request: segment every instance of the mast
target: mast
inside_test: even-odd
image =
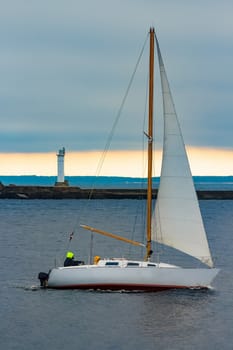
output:
[[[149,68],[149,103],[148,126],[148,135],[147,133],[148,140],[148,175],[147,198],[147,236],[146,255],[145,260],[149,259],[152,253],[151,248],[151,237],[152,215],[152,175],[153,141],[153,106],[154,84],[154,37],[155,35],[154,28],[150,28],[150,45]]]

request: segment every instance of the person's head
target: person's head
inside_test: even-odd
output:
[[[74,259],[74,253],[70,251],[68,251],[66,255],[66,258],[73,259]]]

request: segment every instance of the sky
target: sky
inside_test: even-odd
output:
[[[91,0],[87,1],[71,0],[12,0],[0,1],[0,175],[18,175],[25,174],[56,175],[56,154],[61,147],[66,147],[65,166],[65,175],[95,175],[94,165],[98,164],[120,107],[141,49],[146,39],[150,25],[155,27],[167,72],[190,161],[194,175],[233,175],[233,59],[233,24],[232,19],[233,1],[199,0],[194,1],[180,0]],[[146,52],[135,78],[135,84],[126,101],[108,159],[102,175],[139,176],[139,171],[136,156],[142,144],[142,136],[139,132],[142,126],[140,119],[144,115],[148,57]],[[156,67],[155,72],[155,114],[159,120],[155,124],[156,144],[160,150],[161,139],[157,133],[161,127],[161,102],[158,72]]]

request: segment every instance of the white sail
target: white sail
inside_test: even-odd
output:
[[[184,252],[200,260],[212,268],[213,264],[202,219],[190,168],[180,128],[175,109],[160,50],[158,42],[156,37],[157,51],[158,55],[162,89],[164,117],[164,135],[163,156],[160,183],[156,205],[155,214],[155,229],[151,236],[153,240],[172,247]]]

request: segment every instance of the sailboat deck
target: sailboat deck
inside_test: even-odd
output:
[[[155,268],[153,267],[160,268],[180,268],[177,266],[164,263],[158,263],[147,261],[132,260],[128,260],[124,258],[112,258],[110,259],[102,259],[96,264],[90,264],[77,266],[61,267],[58,269],[75,269],[92,268],[107,267],[112,268],[116,267],[125,268],[135,268],[133,267],[142,268]]]

